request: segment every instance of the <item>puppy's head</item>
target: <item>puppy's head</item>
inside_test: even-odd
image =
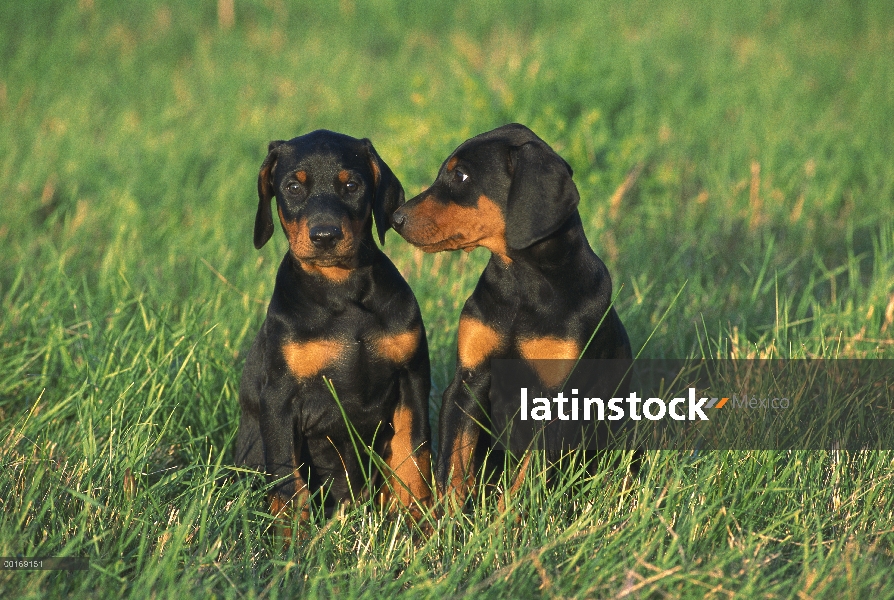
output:
[[[392,215],[392,225],[409,242],[428,252],[463,249],[469,251],[479,246],[486,247],[496,254],[505,256],[508,250],[526,248],[555,232],[575,213],[580,198],[569,165],[532,131],[523,125],[509,124],[467,140],[454,151],[443,164],[433,185],[409,201]]]
[[[385,162],[380,158],[369,140],[355,138],[325,130],[319,130],[290,140],[270,142],[267,156],[261,166],[258,178],[259,202],[254,231],[254,246],[259,249],[271,238],[274,228],[270,201],[275,196],[279,220],[288,239],[291,253],[303,266],[353,268],[358,251],[364,242],[372,244],[371,227],[374,216],[379,238],[383,244],[392,213],[405,200],[402,186]]]

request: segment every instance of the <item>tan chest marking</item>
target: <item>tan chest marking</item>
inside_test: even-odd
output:
[[[523,358],[529,361],[536,361],[533,365],[540,379],[548,386],[553,387],[561,384],[571,371],[580,353],[580,347],[577,341],[548,336],[543,337],[523,339],[518,342],[519,350]]]
[[[420,331],[418,327],[402,333],[392,334],[384,334],[374,341],[375,350],[377,354],[398,365],[402,365],[407,364],[417,350],[419,343]]]
[[[502,346],[502,337],[497,330],[476,319],[469,317],[461,317],[458,329],[458,356],[461,366],[469,368],[475,368]]]
[[[323,339],[304,342],[293,342],[283,345],[283,354],[287,365],[291,373],[300,380],[312,378],[324,369],[337,361],[344,349],[343,344],[336,340],[327,340]]]

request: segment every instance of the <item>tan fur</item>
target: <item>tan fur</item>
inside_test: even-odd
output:
[[[301,264],[302,268],[309,273],[318,274],[331,281],[338,283],[342,283],[347,280],[353,270],[351,269],[338,266],[324,267],[326,266],[318,266],[302,260]]]
[[[419,520],[424,510],[431,506],[431,459],[428,447],[414,448],[412,444],[412,432],[413,412],[406,408],[398,406],[393,415],[392,424],[395,433],[385,449],[384,458],[391,472],[389,478],[390,493],[399,507],[408,508],[414,519]],[[389,492],[382,493],[387,496]]]
[[[336,340],[321,339],[304,342],[293,342],[285,344],[282,349],[286,363],[291,373],[300,380],[304,380],[314,377],[324,369],[337,361],[344,348],[343,344]]]
[[[376,160],[372,159],[370,161],[370,165],[373,177],[374,186],[378,186],[380,179],[381,175],[379,167]]]
[[[384,334],[374,341],[374,345],[376,353],[397,365],[402,365],[407,364],[417,350],[419,342],[420,332],[419,327],[402,333],[388,335]]]
[[[518,346],[522,357],[529,361],[538,361],[532,364],[540,378],[548,387],[554,387],[562,383],[571,371],[580,353],[580,347],[577,341],[548,336],[544,337],[519,340]]]
[[[280,219],[287,236],[291,253],[296,258],[303,269],[308,273],[320,275],[334,282],[341,283],[347,280],[353,270],[356,257],[355,243],[359,241],[363,224],[344,219],[341,224],[343,239],[339,241],[333,250],[325,256],[320,257],[320,251],[312,244],[306,218],[302,218],[297,221],[291,221],[284,218],[281,208],[277,207]]]
[[[481,194],[475,207],[463,206],[452,203],[440,203],[432,196],[427,197],[414,207],[408,221],[409,225],[401,231],[407,240],[429,253],[447,250],[471,250],[477,247],[485,247],[508,263],[505,235],[505,218],[499,206],[486,196]]]
[[[474,486],[475,478],[473,460],[473,455],[480,431],[476,424],[472,431],[462,432],[455,439],[452,447],[450,468],[451,472],[451,478],[450,489],[444,491],[446,495],[455,501],[457,507],[462,507],[470,491]],[[446,509],[451,510],[451,503],[448,499]]]
[[[288,546],[293,538],[291,523],[297,515],[298,519],[298,528],[297,535],[298,539],[303,539],[307,534],[305,526],[310,520],[309,505],[310,493],[306,482],[299,472],[297,457],[293,454],[292,460],[295,480],[295,491],[291,499],[286,500],[278,495],[270,495],[270,514],[275,517],[275,525],[278,533],[281,537],[284,545]]]
[[[480,365],[502,345],[502,337],[499,332],[488,325],[476,319],[463,316],[460,320],[458,331],[458,356],[461,366],[468,368],[475,368]]]

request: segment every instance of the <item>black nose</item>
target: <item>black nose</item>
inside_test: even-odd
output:
[[[324,250],[332,249],[336,245],[338,241],[343,239],[344,235],[340,227],[331,225],[325,225],[312,227],[309,232],[309,236],[312,243],[315,247]]]
[[[395,230],[398,231],[403,227],[407,220],[406,215],[398,211],[392,215],[392,225]]]

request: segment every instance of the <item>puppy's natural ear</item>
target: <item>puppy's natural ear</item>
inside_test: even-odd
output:
[[[263,247],[273,234],[274,229],[270,201],[275,194],[272,178],[278,157],[278,147],[286,142],[280,140],[276,140],[269,143],[267,156],[261,166],[258,176],[258,194],[259,200],[254,229],[254,244],[257,250]]]
[[[378,236],[380,243],[384,244],[385,234],[391,226],[391,216],[404,202],[405,198],[402,185],[385,162],[379,156],[369,139],[364,139],[369,157],[370,166],[373,174],[375,189],[372,209]]]
[[[521,249],[529,246],[553,233],[573,214],[579,202],[579,193],[572,179],[572,169],[563,159],[544,143],[539,141],[528,142],[510,150],[509,171],[512,178],[508,195],[506,222],[506,241],[512,249]]]

